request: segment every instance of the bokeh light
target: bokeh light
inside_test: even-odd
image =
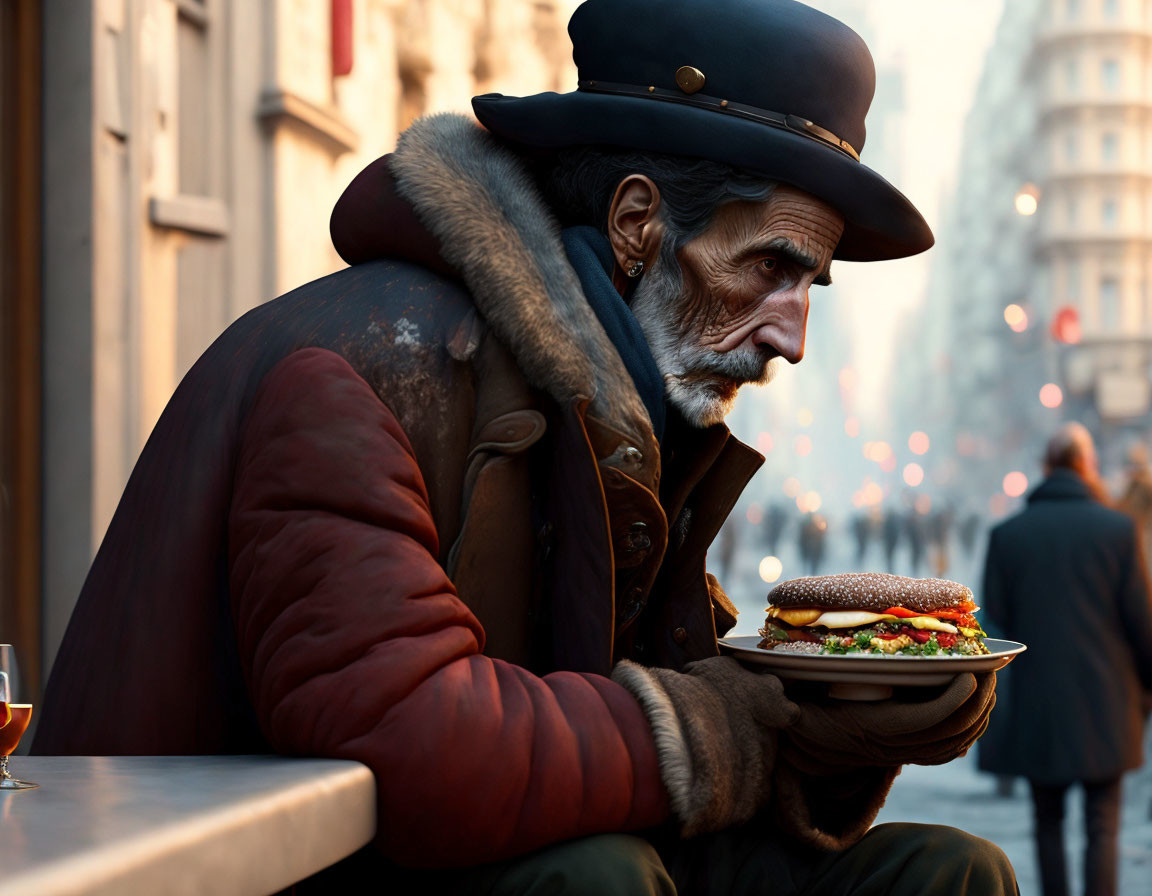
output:
[[[809,491],[797,497],[797,506],[800,511],[804,513],[814,513],[819,510],[822,505],[822,501],[820,495],[815,491]]]
[[[930,440],[928,435],[922,431],[916,431],[911,434],[908,440],[908,446],[910,451],[915,454],[920,455],[926,454],[930,447]]]
[[[1018,304],[1009,304],[1004,310],[1003,314],[1005,322],[1015,332],[1022,332],[1027,329],[1028,323],[1027,315],[1024,309]]]
[[[767,583],[772,583],[777,581],[783,573],[783,565],[780,559],[775,556],[766,556],[759,562],[759,574],[762,580]]]
[[[1007,474],[1004,478],[1002,484],[1003,491],[1008,497],[1013,498],[1019,497],[1024,494],[1028,487],[1028,480],[1025,474],[1019,471],[1014,471]]]
[[[925,475],[922,467],[916,463],[909,463],[904,467],[903,474],[904,482],[909,486],[915,488],[922,484]]]
[[[1039,399],[1042,405],[1047,408],[1057,408],[1062,404],[1063,398],[1063,394],[1061,389],[1056,383],[1047,383],[1039,390]]]
[[[860,432],[860,423],[857,417],[852,416],[846,419],[844,425],[844,430],[847,436],[854,438],[858,437]]]
[[[811,454],[813,445],[811,437],[805,434],[798,435],[794,442],[794,452],[799,457],[804,457]]]
[[[1015,210],[1022,216],[1028,217],[1034,215],[1038,209],[1039,191],[1033,184],[1024,184],[1017,193],[1014,199]]]
[[[879,441],[871,441],[865,443],[863,447],[863,452],[865,457],[870,460],[882,464],[888,459],[894,456],[891,447],[887,442]]]
[[[790,477],[783,482],[783,490],[785,495],[790,498],[795,498],[800,494],[802,486],[799,480],[795,477]]]
[[[762,432],[757,435],[756,446],[758,451],[763,454],[767,454],[771,452],[774,446],[774,440],[770,433],[766,432]]]
[[[913,506],[916,512],[921,515],[927,515],[931,510],[931,499],[929,495],[925,494],[921,494],[917,496]]]
[[[802,427],[807,427],[812,425],[814,418],[813,412],[807,408],[802,408],[797,413],[797,424]]]
[[[1080,342],[1082,335],[1081,325],[1077,309],[1066,305],[1054,314],[1052,325],[1052,335],[1055,340],[1067,344],[1075,344]]]
[[[746,518],[748,522],[753,525],[757,525],[761,523],[763,519],[763,508],[759,503],[754,502],[746,509]]]

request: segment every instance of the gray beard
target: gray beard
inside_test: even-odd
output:
[[[700,347],[689,332],[679,326],[688,302],[684,294],[683,278],[674,255],[670,258],[662,253],[658,263],[644,275],[633,296],[631,309],[640,326],[665,385],[666,397],[691,426],[703,428],[722,422],[731,409],[739,386],[746,383],[767,384],[775,374],[775,364],[758,351],[737,350],[721,353]]]

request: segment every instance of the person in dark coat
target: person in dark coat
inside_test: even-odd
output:
[[[1104,505],[1092,439],[1085,427],[1070,423],[1053,435],[1045,455],[1046,478],[1029,497],[1025,510],[991,530],[982,595],[983,613],[1009,638],[1025,642],[1029,649],[1016,660],[1005,709],[994,717],[980,750],[980,767],[993,773],[1024,776],[1030,781],[1034,805],[1036,849],[1045,896],[1062,896],[1068,892],[1062,831],[1066,790],[1075,783],[1084,787],[1086,832],[1085,893],[1095,896],[1115,893],[1122,774],[1142,765],[1142,696],[1152,689],[1152,604],[1139,536],[1130,517]]]

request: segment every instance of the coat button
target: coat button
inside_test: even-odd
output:
[[[647,532],[647,524],[643,522],[634,522],[631,525],[625,537],[625,552],[630,553],[647,552],[651,547],[651,538]]]
[[[685,628],[681,627],[676,627],[672,633],[672,638],[677,645],[683,645],[686,641],[688,637],[688,634]]]
[[[619,609],[617,624],[624,625],[630,622],[638,616],[643,609],[645,604],[643,590],[638,587],[633,587],[626,592],[623,602]]]

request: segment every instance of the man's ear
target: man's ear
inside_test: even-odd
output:
[[[648,269],[656,262],[665,230],[660,214],[661,200],[659,189],[651,179],[641,174],[631,174],[624,178],[617,187],[608,214],[608,236],[616,259],[612,279],[617,291],[624,295],[633,279],[626,274],[640,261]]]

